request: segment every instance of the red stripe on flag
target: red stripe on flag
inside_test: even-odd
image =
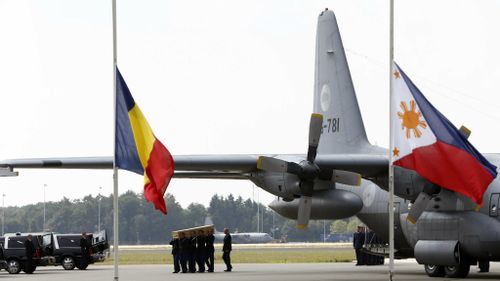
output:
[[[484,193],[493,179],[492,175],[485,169],[478,160],[468,153],[454,146],[438,141],[436,143],[414,149],[412,153],[394,162],[394,165],[409,169],[414,170],[421,176],[433,183],[450,190],[460,193],[469,197],[474,200],[477,204],[482,205]]]
[[[167,210],[164,197],[165,192],[174,172],[174,164],[173,157],[164,145],[156,138],[152,150],[149,157],[147,166],[145,171],[151,183],[144,185],[144,195],[146,199],[155,205],[155,208],[166,214]]]

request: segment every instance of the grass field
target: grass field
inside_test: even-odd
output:
[[[324,247],[318,246],[290,247],[257,247],[239,248],[234,249],[231,253],[231,259],[233,263],[295,263],[350,262],[355,259],[355,254],[353,248],[343,247]],[[126,250],[120,250],[120,264],[172,264],[172,256],[169,248],[165,247],[153,249],[151,248],[143,248],[137,247],[137,248]],[[222,263],[222,254],[219,249],[216,249],[216,263]],[[104,264],[113,264],[113,259],[112,255]]]

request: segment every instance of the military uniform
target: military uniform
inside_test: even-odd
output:
[[[35,253],[35,248],[33,242],[27,239],[24,243],[25,249],[26,259],[25,272],[29,274],[33,273],[34,269],[33,257]]]
[[[191,237],[193,238],[189,238],[188,255],[188,264],[189,272],[191,273],[195,273],[196,271],[196,237]]]
[[[209,234],[205,239],[206,245],[206,249],[205,262],[208,268],[208,272],[214,272],[214,250],[215,252],[214,246],[214,242],[215,238],[213,234]]]
[[[190,239],[185,237],[180,239],[180,262],[182,273],[184,273],[188,272],[188,267],[189,255]]]
[[[357,262],[356,265],[365,265],[365,260],[364,256],[365,256],[363,252],[362,253],[362,248],[365,240],[365,236],[363,232],[358,231],[354,233],[353,238],[353,244],[354,250],[355,248]]]
[[[222,248],[223,253],[222,257],[224,261],[227,268],[226,271],[232,271],[232,266],[230,260],[230,253],[232,249],[232,241],[231,236],[229,233],[225,235],[223,242],[223,250]]]
[[[205,272],[205,254],[206,250],[205,241],[205,237],[201,235],[197,235],[195,239],[196,239],[196,262],[198,266],[198,272]]]
[[[87,239],[86,237],[81,237],[80,242],[80,246],[82,254],[81,261],[81,268],[84,269],[88,266],[89,262],[89,256],[90,244]]]
[[[174,268],[174,272],[172,273],[178,273],[180,270],[180,248],[179,250],[180,244],[179,239],[175,238],[170,241],[170,245],[172,246],[172,250],[171,253],[173,256]]]

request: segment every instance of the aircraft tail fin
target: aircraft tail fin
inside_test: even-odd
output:
[[[211,217],[210,216],[206,216],[205,218],[204,225],[213,225],[214,227],[214,233],[220,233],[216,228]]]
[[[345,54],[335,15],[332,11],[327,9],[319,15],[318,22],[316,44],[315,74],[314,95],[314,112],[323,114],[324,117],[322,133],[318,149],[318,154],[350,153],[365,153],[370,147],[364,127]]]

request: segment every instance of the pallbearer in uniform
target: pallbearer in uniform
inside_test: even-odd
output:
[[[224,231],[225,236],[223,242],[223,247],[222,252],[223,250],[223,256],[222,256],[227,268],[226,268],[225,272],[231,272],[232,270],[232,266],[230,260],[230,253],[232,249],[232,245],[231,236],[228,228],[225,228]]]
[[[188,260],[189,244],[190,240],[189,239],[185,237],[185,233],[183,232],[179,232],[179,236],[180,254],[180,262],[182,273],[186,273],[188,272],[188,268],[187,266]]]
[[[206,249],[205,264],[206,262],[208,268],[208,272],[214,272],[214,242],[215,238],[213,234],[213,229],[207,229],[207,234],[205,238],[206,245]]]
[[[196,262],[198,266],[198,272],[202,273],[205,272],[205,254],[206,250],[205,243],[205,238],[203,230],[198,230],[197,232],[197,236],[195,237],[196,243]]]
[[[189,233],[187,237],[189,238],[188,255],[188,264],[189,272],[191,273],[195,273],[196,271],[196,236],[193,230],[186,233]]]
[[[180,252],[179,250],[180,246],[180,242],[178,237],[174,237],[173,235],[171,242],[170,240],[170,244],[172,247],[171,254],[172,252],[173,258],[174,269],[173,273],[178,273],[180,270]]]

